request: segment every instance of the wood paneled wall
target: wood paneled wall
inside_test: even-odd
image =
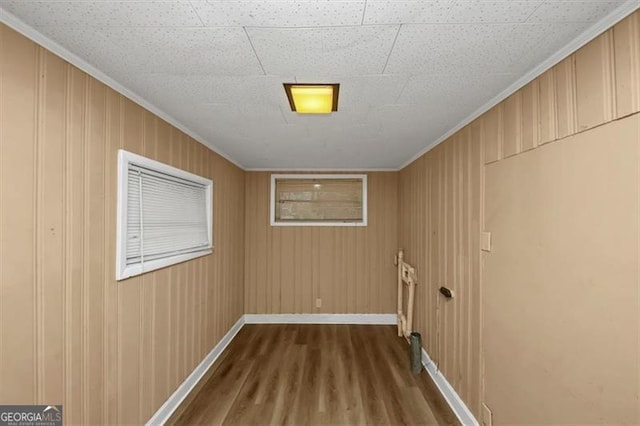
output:
[[[244,199],[244,172],[152,114],[2,24],[0,29],[0,404],[64,404],[65,424],[133,424],[146,422],[243,313]],[[214,254],[117,283],[115,279],[116,191],[117,149],[123,148],[213,179],[214,183]]]
[[[456,134],[451,140],[438,146],[401,171],[399,175],[399,244],[405,251],[406,261],[417,267],[416,312],[415,329],[422,334],[423,345],[443,373],[473,411],[478,414],[480,403],[480,314],[479,295],[480,253],[479,249],[482,170],[481,127],[473,125]],[[442,285],[454,291],[454,299],[446,300],[438,291]]]
[[[485,164],[508,160],[550,142],[566,138],[639,112],[640,108],[640,12],[637,11],[531,82],[440,145],[399,172],[399,246],[405,249],[407,261],[418,267],[417,328],[423,335],[424,346],[438,364],[444,374],[479,419],[480,418],[483,387],[483,338],[481,309],[484,296],[480,250],[480,233],[484,226],[484,192]],[[436,291],[442,285],[452,288],[457,295],[452,301],[444,301]],[[528,389],[528,391],[544,393],[546,389]],[[497,336],[503,350],[509,350]],[[495,419],[500,419],[500,413],[494,412]]]
[[[305,313],[395,313],[395,290],[396,270],[393,264],[393,257],[397,250],[397,173],[368,173],[368,227],[271,227],[269,218],[270,172],[247,172],[246,177],[246,199],[245,314]],[[322,307],[316,308],[315,301],[318,297],[322,299]]]
[[[492,250],[483,254],[483,342],[485,366],[485,403],[493,412],[494,424],[538,424],[555,425],[578,424],[640,424],[640,129],[640,114],[635,114],[543,146],[525,154],[486,166],[486,228],[492,235]]]

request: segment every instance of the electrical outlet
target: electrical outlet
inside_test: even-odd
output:
[[[321,308],[322,306],[322,299],[320,298],[316,298],[315,307],[317,308]]]
[[[482,425],[485,426],[492,426],[492,413],[490,409],[483,403],[482,406]]]

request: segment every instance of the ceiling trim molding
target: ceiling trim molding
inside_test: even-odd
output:
[[[277,173],[286,172],[310,172],[333,173],[346,172],[350,173],[363,172],[394,172],[399,171],[399,168],[390,168],[245,168],[244,170],[248,172],[279,172]]]
[[[218,147],[193,131],[176,119],[95,67],[89,63],[51,39],[30,26],[14,15],[0,7],[0,21],[31,40],[60,57],[72,65],[78,68],[149,111],[194,139],[198,142],[243,170],[246,170],[242,165],[225,153]]]
[[[425,148],[397,168],[398,171],[403,169],[432,149],[449,138],[486,112],[539,76],[572,54],[602,33],[609,29],[636,10],[640,8],[640,2],[637,0],[627,0],[627,1],[583,32],[574,39],[541,63],[535,67],[504,90],[477,109],[458,124],[439,138],[434,141],[429,143]]]

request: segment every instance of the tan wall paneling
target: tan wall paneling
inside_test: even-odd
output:
[[[537,147],[539,143],[539,80],[534,80],[525,86],[519,91],[522,95],[522,150],[525,151]]]
[[[0,399],[5,403],[35,400],[38,392],[37,383],[38,353],[36,345],[38,319],[35,314],[39,306],[36,302],[36,291],[42,290],[42,282],[36,287],[36,213],[36,177],[35,173],[37,141],[35,128],[39,63],[40,56],[36,47],[25,39],[12,32],[2,31],[0,38],[2,77],[13,84],[1,84],[0,165],[0,212],[1,216],[0,231],[0,271],[2,283],[0,290],[0,313],[1,317],[0,344],[2,351],[0,370]],[[17,123],[8,127],[7,123]]]
[[[423,346],[429,350],[433,357],[437,357],[437,335],[427,330],[424,325],[432,324],[435,331],[436,315],[434,295],[429,293],[425,285],[429,280],[431,271],[427,254],[431,249],[429,242],[433,241],[429,236],[429,222],[433,216],[429,210],[430,204],[430,177],[427,173],[427,163],[431,157],[423,156],[401,171],[398,178],[399,216],[406,218],[410,217],[421,220],[404,220],[399,223],[399,232],[398,236],[400,245],[405,251],[405,260],[415,268],[418,282],[415,292],[413,328],[422,334]]]
[[[368,227],[272,227],[269,222],[270,172],[249,172],[246,176],[246,280],[245,313],[395,313],[396,296],[396,269],[393,264],[393,258],[397,250],[397,173],[368,173]],[[316,298],[322,298],[322,308],[315,308]]]
[[[483,134],[484,156],[485,162],[488,163],[502,159],[503,151],[504,125],[504,103],[500,103],[486,113],[480,118],[483,122]]]
[[[578,122],[578,130],[582,131],[610,121],[615,117],[615,111],[614,61],[613,31],[609,30],[601,35],[579,50],[576,54],[576,71]]]
[[[618,117],[623,117],[635,112],[640,111],[640,13],[635,13],[630,16],[615,26],[613,30],[615,47],[615,71],[617,110]]]
[[[640,314],[639,235],[640,199],[640,115],[635,115],[486,167],[486,229],[492,232],[492,251],[484,254],[483,314],[485,365],[485,402],[493,412],[494,423],[506,424],[640,424],[639,400],[640,396],[639,364]]]
[[[2,24],[0,36],[0,404],[64,404],[65,424],[133,424],[146,422],[243,313],[244,255],[244,172],[142,108]],[[214,212],[214,254],[117,283],[115,279],[116,153],[121,147],[213,179],[215,187]]]
[[[504,158],[520,153],[522,150],[523,128],[523,123],[522,92],[518,91],[504,101],[504,112],[503,116],[504,124],[504,131],[503,154]]]
[[[557,120],[556,88],[554,68],[541,75],[538,79],[539,97],[539,111],[538,115],[539,119],[539,145],[555,140],[557,137]]]
[[[556,137],[559,139],[577,133],[577,116],[576,93],[575,68],[575,56],[572,55],[555,66],[553,70],[555,79],[556,111]]]
[[[505,318],[497,330],[497,320],[482,326],[495,339],[493,352],[483,357],[481,348],[482,301],[489,297],[482,289],[479,256],[479,223],[484,223],[484,168],[500,168],[503,162],[518,162],[521,156],[536,153],[536,148],[551,149],[546,142],[565,143],[568,137],[614,120],[617,104],[619,118],[640,112],[637,90],[640,86],[639,45],[640,11],[638,11],[533,81],[459,132],[400,171],[399,176],[399,246],[404,248],[406,261],[417,267],[416,329],[423,334],[423,345],[478,418],[482,392],[481,357],[492,363],[493,399],[487,400],[497,423],[519,422],[540,423],[545,410],[538,407],[536,416],[529,419],[515,416],[517,410],[509,406],[535,411],[532,395],[542,398],[552,394],[567,405],[564,412],[551,410],[550,416],[573,423],[579,421],[562,415],[576,412],[582,393],[564,398],[550,391],[548,383],[558,383],[550,378],[545,384],[526,378],[517,383],[527,389],[515,393],[507,374],[497,372],[498,360],[505,366],[513,358],[534,359],[519,349],[515,358],[510,338],[503,329],[510,322]],[[502,185],[524,188],[521,199],[529,191],[534,175],[548,183],[542,160],[530,176],[515,169],[509,174],[501,174]],[[526,257],[515,260],[495,261],[494,267],[512,274],[523,274],[520,266],[532,261],[543,261]],[[544,159],[554,166],[564,157],[566,163],[596,161],[586,155],[550,155]],[[438,298],[436,291],[439,285],[452,284],[458,289],[456,300],[445,302]],[[507,221],[523,212],[507,207],[506,203],[491,207]],[[547,369],[548,365],[534,367],[519,365],[520,369],[509,374],[520,376]],[[508,286],[498,298],[520,300],[523,296]],[[578,207],[591,205],[582,192],[572,197]],[[537,347],[541,359],[547,359],[557,348]],[[538,227],[540,218],[534,217],[522,222],[521,228]],[[610,341],[597,335],[592,344],[605,349]],[[620,386],[628,386],[637,374],[637,364]],[[531,308],[535,312],[545,312],[538,299],[533,298]],[[593,404],[592,408],[585,409],[585,420],[603,405]],[[606,129],[602,135],[610,144],[618,141]],[[606,422],[622,421],[624,414],[613,414]],[[590,179],[616,173],[605,171],[591,174]],[[558,267],[558,273],[570,273],[578,269]],[[564,174],[564,179],[575,183],[574,172]],[[566,213],[553,208],[544,208],[548,214]],[[470,244],[468,255],[470,262],[459,261],[467,256],[463,248]],[[529,207],[533,216],[540,216],[541,209]],[[530,308],[523,301],[517,316]],[[637,230],[632,223],[626,230],[637,236]],[[534,330],[537,324],[533,321],[522,326]],[[571,165],[577,174],[585,164]],[[538,205],[553,206],[551,202],[540,199]],[[627,163],[639,155],[629,151]],[[627,401],[621,399],[618,407],[626,409]],[[604,299],[612,297],[593,287]],[[549,290],[548,302],[556,303]],[[636,330],[630,348],[638,339]],[[471,147],[463,148],[468,138]],[[637,200],[637,192],[628,199]],[[523,295],[535,290],[526,288]],[[498,177],[490,185],[498,185]],[[589,292],[585,297],[597,297]],[[469,181],[467,188],[460,183]],[[612,365],[608,362],[594,365]]]
[[[415,328],[423,335],[423,345],[449,381],[478,416],[480,408],[480,312],[479,308],[480,278],[479,230],[482,155],[480,142],[483,127],[475,124],[466,128],[400,172],[399,183],[400,212],[401,222],[399,236],[400,244],[405,250],[405,257],[417,270],[419,284],[416,289],[416,311]],[[441,285],[454,290],[455,298],[448,301],[437,292]]]

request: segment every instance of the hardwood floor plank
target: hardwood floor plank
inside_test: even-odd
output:
[[[287,368],[282,370],[280,377],[280,384],[273,414],[271,418],[270,424],[294,424],[294,412],[291,408],[297,406],[297,401],[300,391],[306,356],[306,351],[304,345],[294,345],[288,349],[286,357],[287,363]]]
[[[356,366],[358,370],[358,377],[360,381],[366,424],[389,424],[390,420],[384,403],[383,390],[379,388],[378,380],[376,380],[376,375],[367,353],[364,349],[368,346],[367,331],[368,326],[354,326],[352,337],[352,343],[358,354],[358,358]]]
[[[388,352],[383,350],[379,337],[375,334],[373,330],[367,330],[370,342],[369,350],[365,352],[371,364],[372,371],[375,371],[374,378],[376,381],[376,389],[384,390],[381,393],[389,418],[390,424],[412,424],[410,411],[413,407],[403,406],[403,402],[400,396],[400,392],[403,385],[396,382],[395,376],[399,375],[397,368],[388,368],[390,358]]]
[[[350,328],[346,327],[339,327],[337,330],[337,339],[338,343],[337,348],[338,356],[337,361],[340,366],[342,380],[341,391],[343,408],[346,413],[347,420],[349,424],[365,424],[364,410],[360,385],[357,374],[356,357],[356,353],[351,343],[351,336]]]
[[[249,327],[243,327],[234,340],[244,344],[229,345],[199,383],[167,422],[167,426],[186,424],[196,424],[209,423],[218,419],[220,424],[226,415],[246,377],[249,370],[243,368],[242,362],[247,362],[246,352],[250,347],[255,337],[259,334],[257,329]],[[217,402],[215,407],[209,407],[210,395],[215,393]]]
[[[401,424],[457,424],[455,417],[425,372],[415,376],[410,373],[409,348],[405,340],[395,336],[395,326],[321,325],[245,325],[206,376],[168,423],[172,425],[205,424],[245,425],[266,424],[304,425]]]

